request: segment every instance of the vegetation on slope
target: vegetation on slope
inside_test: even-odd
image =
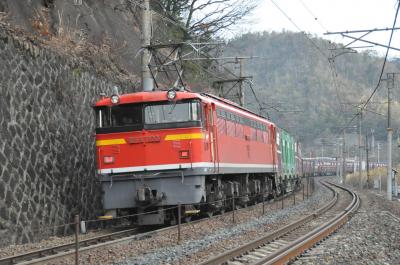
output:
[[[247,55],[252,56],[260,56],[260,58],[249,61],[245,64],[245,75],[253,75],[256,94],[273,121],[292,132],[307,146],[315,147],[324,142],[329,145],[337,141],[338,133],[354,116],[359,102],[365,102],[377,84],[382,64],[384,60],[372,52],[353,53],[345,54],[329,60],[335,53],[329,49],[340,45],[331,43],[326,40],[311,37],[313,43],[302,33],[283,32],[279,33],[274,32],[270,33],[262,33],[248,33],[231,40],[226,51],[227,56]],[[377,141],[385,141],[387,117],[374,114],[370,111],[376,112],[386,115],[387,104],[386,93],[386,82],[381,82],[381,87],[368,107],[368,111],[364,115],[364,128],[373,128]],[[259,111],[259,107],[251,93],[248,89],[246,93],[247,103],[255,111]],[[393,111],[393,128],[399,128],[399,122],[396,118],[400,112],[399,104],[395,101]],[[399,72],[399,67],[397,63],[388,63],[384,72]],[[394,99],[398,98],[398,91],[394,89]],[[350,126],[358,124],[356,118]],[[354,128],[349,128],[348,132],[355,132]]]

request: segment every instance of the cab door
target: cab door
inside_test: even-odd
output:
[[[218,172],[219,166],[218,159],[217,136],[215,121],[214,112],[215,114],[215,104],[207,104],[203,107],[205,107],[206,121],[206,127],[207,133],[210,149],[210,154],[211,162],[213,163],[214,173]]]

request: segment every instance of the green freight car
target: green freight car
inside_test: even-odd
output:
[[[278,148],[278,172],[277,172],[280,182],[280,188],[283,193],[287,192],[292,190],[298,182],[297,170],[296,165],[296,160],[297,144],[294,138],[288,133],[282,129],[278,129],[276,137]]]

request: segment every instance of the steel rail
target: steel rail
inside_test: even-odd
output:
[[[221,254],[199,264],[200,265],[218,265],[222,264],[231,259],[248,252],[258,247],[276,239],[280,237],[314,219],[324,213],[335,205],[338,199],[338,193],[332,188],[325,184],[326,183],[321,182],[324,186],[331,190],[333,194],[333,198],[326,204],[322,207],[316,210],[315,212],[287,225],[280,229],[272,232],[245,245],[236,248]]]
[[[23,265],[42,264],[50,260],[61,259],[74,254],[75,242],[49,247],[24,253],[2,258],[0,258],[0,265],[8,265],[19,264]],[[138,240],[145,238],[164,231],[177,229],[177,225],[173,225],[164,228],[158,229],[143,233],[130,235],[128,235],[137,232],[138,228],[129,229],[87,239],[79,241],[79,253],[83,253],[99,247],[121,243],[125,241]],[[195,224],[200,222],[232,214],[229,212],[225,212],[224,214],[220,214],[186,223],[181,225],[184,226]],[[292,195],[292,191],[281,197],[265,202],[266,204],[280,201]],[[235,211],[251,210],[262,202],[244,208],[236,209]]]
[[[252,263],[252,265],[257,265],[284,264],[292,260],[319,242],[327,237],[338,229],[348,221],[353,213],[358,209],[360,202],[359,196],[352,191],[342,186],[332,183],[328,183],[346,191],[352,196],[352,202],[341,212],[334,217],[300,238],[296,240],[290,244],[288,246],[278,250],[271,255]]]
[[[20,264],[20,262],[41,258],[47,255],[55,255],[61,252],[66,252],[71,249],[75,248],[75,242],[69,243],[53,247],[49,247],[16,255],[2,258],[0,258],[0,265],[16,264],[16,263]],[[94,237],[79,241],[79,247],[89,246],[94,244],[98,244],[98,242],[103,242],[107,240],[114,240],[136,232],[139,229],[135,228],[128,229],[121,231],[115,232],[100,236]]]

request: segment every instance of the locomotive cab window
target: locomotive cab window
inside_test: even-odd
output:
[[[143,123],[142,120],[142,105],[140,104],[122,104],[117,106],[113,106],[111,109],[111,114],[112,126],[116,127],[120,126],[124,126],[139,125]]]
[[[142,111],[143,105],[141,104],[120,104],[120,105],[109,107],[101,107],[95,108],[96,116],[96,133],[109,133],[141,130],[143,127]]]
[[[109,109],[106,107],[100,107],[95,110],[96,112],[96,128],[98,128],[109,127],[110,125]]]
[[[181,127],[201,127],[201,115],[200,102],[197,100],[191,100],[193,101],[169,102],[164,102],[153,104],[146,105],[144,109],[145,125],[146,130],[147,129],[178,128]]]

